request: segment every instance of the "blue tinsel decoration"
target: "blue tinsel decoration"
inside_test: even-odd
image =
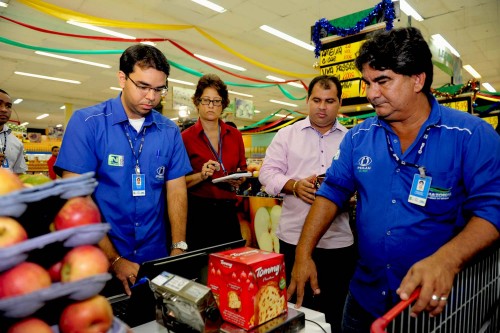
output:
[[[346,28],[341,28],[331,25],[327,19],[323,18],[317,21],[314,26],[312,40],[315,44],[315,57],[318,58],[320,54],[321,47],[322,45],[320,39],[329,35],[337,35],[344,37],[356,34],[366,27],[373,19],[381,15],[382,13],[386,23],[386,30],[391,30],[393,27],[393,23],[395,16],[394,6],[391,0],[383,0],[378,4],[377,4],[371,12],[367,16],[356,23],[354,27]]]

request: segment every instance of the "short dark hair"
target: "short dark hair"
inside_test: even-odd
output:
[[[3,93],[9,96],[10,96],[7,92],[2,89],[0,89],[0,93]]]
[[[53,149],[60,148],[59,146],[53,146],[51,149],[52,152],[55,150]]]
[[[200,102],[199,100],[202,95],[204,90],[210,87],[215,89],[218,93],[222,99],[222,111],[229,105],[229,101],[228,90],[226,84],[215,74],[205,74],[199,79],[194,95],[192,96],[192,100],[195,106],[199,106]]]
[[[325,75],[321,75],[314,78],[313,79],[309,84],[307,97],[309,98],[315,85],[318,84],[325,89],[329,89],[331,88],[330,84],[332,83],[336,86],[337,90],[337,95],[340,101],[342,94],[342,87],[340,82],[338,78],[334,76]]]
[[[433,79],[433,72],[432,55],[427,43],[418,29],[413,27],[395,29],[388,31],[384,30],[373,34],[371,38],[364,43],[361,47],[355,62],[357,68],[360,72],[365,63],[376,70],[391,70],[396,73],[408,76],[424,73],[426,74],[426,79],[422,91],[426,93],[430,92]]]
[[[120,71],[124,72],[127,76],[134,71],[135,64],[141,68],[153,68],[165,73],[168,77],[170,73],[170,66],[166,57],[160,50],[153,46],[142,44],[137,44],[127,48],[122,54],[120,58]]]

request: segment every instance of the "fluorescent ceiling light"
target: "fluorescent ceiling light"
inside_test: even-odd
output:
[[[175,118],[170,118],[170,120],[175,121],[179,119],[178,117],[173,117]]]
[[[51,57],[63,60],[75,62],[103,68],[112,68],[110,67],[112,66],[99,63],[88,61],[82,60],[80,59],[63,56],[51,53],[44,52],[40,51],[35,51],[36,54],[44,56]]]
[[[280,101],[272,99],[273,100],[268,100],[273,103],[285,105],[294,107],[298,107],[298,105],[290,103]]]
[[[0,7],[8,7],[8,4],[4,2],[1,2],[0,0]]]
[[[63,104],[60,108],[61,110],[65,110],[66,108],[65,104],[64,106]]]
[[[281,78],[270,75],[266,76],[266,78],[267,78],[274,81],[281,82],[285,82],[286,80]],[[293,86],[301,88],[304,88],[302,84],[295,82],[289,82],[286,84]]]
[[[89,24],[85,23],[78,22],[76,21],[70,20],[65,23],[81,27],[106,34],[109,35],[125,39],[136,39],[136,37],[120,33],[107,29],[106,29]]]
[[[60,128],[64,125],[61,124],[58,124],[54,127],[59,128]]]
[[[209,62],[223,66],[241,71],[246,71],[246,69],[242,67],[228,63],[215,59],[204,56],[197,54],[193,54],[197,57],[208,62]]]
[[[434,39],[435,39],[436,42],[444,48],[448,48],[455,56],[460,57],[460,55],[457,50],[452,47],[440,34],[435,34],[430,37]]]
[[[194,83],[186,81],[179,80],[171,78],[168,78],[168,82],[172,82],[186,85],[192,86],[196,85]]]
[[[19,98],[17,99],[14,101],[13,100],[13,104],[19,104],[24,100],[20,98]]]
[[[75,84],[81,84],[81,82],[79,81],[72,80],[54,77],[52,77],[41,75],[29,73],[15,71],[14,73],[18,75],[28,76],[29,77],[33,77],[37,78],[50,80],[63,82]]]
[[[21,126],[26,126],[30,123],[28,122],[24,122],[19,125]]]
[[[148,45],[156,47],[157,43],[150,41],[143,41],[139,43],[141,44]]]
[[[35,118],[39,120],[45,118],[49,116],[49,114],[43,114]]]
[[[288,116],[280,114],[275,114],[274,116],[278,117],[285,118],[285,117],[289,119],[293,119],[294,117],[295,116],[288,115]]]
[[[122,89],[118,87],[110,87],[111,90],[122,91]]]
[[[490,92],[496,92],[496,91],[491,84],[490,84],[486,82],[481,84],[483,85],[482,86],[488,90]]]
[[[229,90],[227,91],[232,94],[239,95],[247,97],[254,97],[253,95],[242,93],[237,92]]]
[[[260,25],[260,29],[265,31],[278,37],[292,43],[296,45],[304,48],[308,50],[313,51],[315,48],[311,45],[296,38],[286,34],[280,31],[266,25],[262,25],[261,27]]]
[[[481,78],[481,75],[470,65],[465,65],[462,67],[474,77],[474,78],[479,79]]]
[[[226,9],[210,1],[204,0],[191,0],[194,2],[207,8],[217,12],[220,13],[222,13],[226,11]]]
[[[261,113],[261,111],[259,110],[254,110],[254,113]]]
[[[301,84],[297,82],[290,82],[286,84],[300,88],[304,88],[305,87]]]
[[[400,10],[404,12],[407,16],[410,16],[414,18],[418,21],[422,21],[424,20],[415,9],[410,6],[405,0],[400,0]]]

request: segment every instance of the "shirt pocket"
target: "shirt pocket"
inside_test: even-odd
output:
[[[149,177],[151,178],[151,183],[154,188],[165,186],[164,185],[167,178],[168,170],[168,158],[163,156],[152,156],[149,160],[150,162],[148,168]]]
[[[427,198],[426,205],[422,208],[426,213],[435,218],[439,216],[438,220],[446,219],[447,220],[454,217],[460,209],[459,194],[460,193],[457,173],[451,170],[444,172],[434,172],[431,174],[432,180]]]

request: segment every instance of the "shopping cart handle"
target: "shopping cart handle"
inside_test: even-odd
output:
[[[419,297],[420,293],[420,288],[414,291],[410,296],[408,300],[401,301],[381,317],[377,319],[372,323],[371,328],[371,333],[382,333],[386,332],[386,328],[391,321],[398,315],[402,312],[409,306]]]

